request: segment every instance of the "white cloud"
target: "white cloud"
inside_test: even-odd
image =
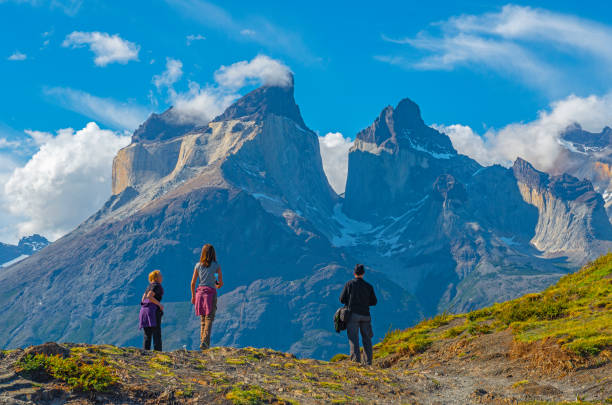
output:
[[[44,89],[44,93],[54,99],[65,108],[79,113],[85,116],[99,121],[114,128],[121,129],[132,130],[138,127],[150,113],[148,109],[139,105],[128,103],[124,103],[108,98],[101,98],[82,91],[69,88],[57,87]]]
[[[111,63],[116,63],[125,64],[132,60],[138,60],[138,54],[140,49],[139,45],[123,39],[118,34],[112,35],[101,32],[83,32],[75,31],[68,35],[63,42],[61,46],[76,48],[88,45],[90,49],[95,55],[94,62],[97,66],[105,66]]]
[[[196,41],[205,40],[206,38],[206,37],[200,34],[192,34],[186,36],[186,40],[187,46],[190,46],[192,42]]]
[[[239,95],[225,92],[225,89],[221,89],[213,87],[200,87],[200,85],[194,82],[189,82],[189,91],[181,93],[177,93],[170,89],[170,96],[173,107],[173,111],[179,121],[204,125],[223,112]]]
[[[0,137],[0,149],[3,149],[12,148],[18,147],[22,144],[18,141],[13,141],[6,139],[8,138]]]
[[[552,103],[549,110],[539,112],[537,119],[531,122],[510,124],[498,130],[492,129],[480,136],[467,126],[459,125],[435,125],[435,127],[448,135],[458,152],[470,156],[483,165],[489,165],[496,163],[508,166],[518,157],[525,159],[541,170],[548,171],[553,171],[563,149],[558,141],[561,132],[573,123],[578,123],[586,130],[593,132],[600,132],[602,128],[612,124],[612,92],[602,96],[578,97],[574,95]]]
[[[4,186],[4,202],[9,213],[24,220],[17,225],[20,236],[40,233],[51,239],[55,239],[65,234],[101,207],[110,194],[112,160],[118,150],[129,143],[130,138],[108,130],[102,130],[93,121],[81,130],[63,129],[54,136],[47,134],[46,141],[24,166],[14,169]]]
[[[238,90],[247,85],[258,83],[269,85],[285,86],[290,84],[292,79],[291,72],[287,66],[281,62],[264,55],[259,55],[250,61],[241,61],[228,66],[221,66],[214,74],[216,84],[203,87],[194,82],[190,82],[188,91],[180,93],[169,87],[169,100],[173,105],[175,114],[180,121],[194,123],[202,125],[208,122],[221,113],[234,101],[239,97]]]
[[[512,5],[506,5],[498,12],[475,15],[461,15],[432,25],[432,30],[421,32],[415,36],[397,40],[383,37],[387,41],[407,45],[426,54],[420,58],[411,58],[404,55],[384,55],[375,57],[381,61],[413,69],[436,70],[450,70],[460,66],[467,66],[478,69],[484,68],[517,78],[530,86],[552,93],[557,93],[568,85],[570,76],[575,83],[576,69],[585,69],[594,64],[598,70],[604,69],[608,75],[612,70],[612,28],[594,21],[542,9]],[[550,63],[542,59],[542,54],[554,54],[555,64]],[[567,62],[564,58],[572,59],[573,63]]]
[[[167,87],[169,88],[180,79],[183,73],[182,68],[183,66],[182,61],[170,58],[166,58],[166,70],[162,74],[153,76],[152,81],[159,91],[161,87]]]
[[[228,66],[222,66],[215,72],[214,76],[217,83],[224,87],[232,89],[238,89],[254,82],[258,82],[267,85],[285,86],[292,85],[292,77],[290,69],[280,61],[271,58],[265,55],[259,55],[250,61],[241,61]]]
[[[329,133],[322,137],[318,137],[320,146],[323,168],[330,184],[335,191],[340,194],[345,191],[346,182],[348,171],[348,154],[350,147],[354,144],[350,138],[346,138],[340,133],[335,133]]]
[[[7,59],[10,61],[22,61],[27,59],[27,55],[18,51],[15,51],[14,53],[10,55]]]

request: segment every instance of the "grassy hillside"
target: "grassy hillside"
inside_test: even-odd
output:
[[[544,342],[557,344],[565,351],[571,354],[584,357],[601,355],[610,356],[609,350],[612,346],[612,254],[608,254],[587,265],[578,272],[563,277],[559,282],[540,293],[526,295],[520,298],[461,315],[441,315],[421,323],[410,329],[388,333],[382,342],[376,346],[375,357],[381,359],[391,356],[408,356],[423,352],[429,348],[434,341],[453,339],[458,337],[469,339],[481,335],[510,330],[516,343],[531,343]]]
[[[22,350],[0,351],[0,403],[55,403],[232,404],[353,404],[357,403],[444,404],[488,403],[501,404],[597,404],[612,403],[612,255],[605,255],[576,273],[565,277],[545,291],[462,315],[442,315],[406,330],[390,332],[375,348],[375,366],[360,366],[347,360],[345,355],[338,355],[330,362],[296,358],[292,355],[267,349],[238,349],[217,347],[204,352],[182,350],[161,353],[107,345],[63,344],[49,343]]]

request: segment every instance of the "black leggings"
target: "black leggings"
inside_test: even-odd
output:
[[[156,314],[157,326],[153,327],[144,327],[144,336],[143,347],[146,351],[151,349],[151,342],[153,339],[154,351],[162,351],[161,325],[161,321],[162,313],[158,310]]]

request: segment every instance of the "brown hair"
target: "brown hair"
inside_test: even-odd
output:
[[[200,262],[204,267],[208,267],[214,262],[216,262],[216,255],[214,247],[210,244],[205,244],[202,249],[201,253]]]

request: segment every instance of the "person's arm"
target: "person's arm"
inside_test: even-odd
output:
[[[349,295],[348,288],[348,282],[344,287],[340,296],[340,302],[345,305],[348,305]]]
[[[194,304],[195,304],[195,289],[196,283],[198,279],[199,275],[198,276],[197,265],[194,269],[194,271],[191,282],[191,303]]]
[[[375,306],[377,303],[377,298],[376,296],[373,288],[371,288],[371,292],[369,302],[369,306]]]
[[[150,299],[148,300],[155,304],[163,311],[164,309],[163,305],[155,298],[155,294],[154,291],[150,290],[146,295],[145,299],[146,298]]]
[[[221,268],[220,266],[217,271],[218,276],[217,289],[222,287],[223,285],[223,278]]]

